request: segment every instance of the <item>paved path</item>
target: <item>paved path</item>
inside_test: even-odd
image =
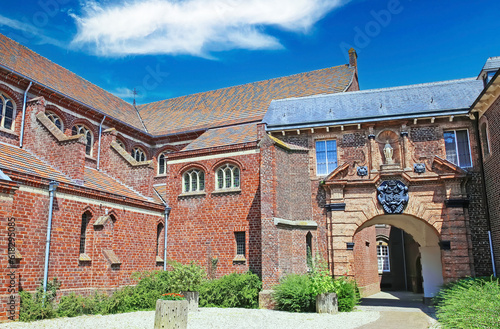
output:
[[[379,328],[390,329],[415,329],[438,328],[438,324],[435,318],[434,308],[424,305],[422,302],[423,294],[414,294],[410,292],[381,292],[363,299],[358,309],[362,311],[372,311],[379,312],[380,318],[374,322],[358,327],[358,329],[375,329]]]

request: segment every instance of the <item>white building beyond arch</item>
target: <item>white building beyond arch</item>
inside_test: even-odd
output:
[[[441,250],[439,246],[439,239],[438,234],[435,229],[425,222],[409,215],[401,214],[392,214],[390,215],[383,215],[377,216],[361,225],[356,232],[358,232],[364,228],[377,224],[387,224],[403,230],[412,236],[415,241],[420,245],[419,249],[421,256],[424,298],[432,298],[438,293],[443,283],[443,269],[441,257]]]

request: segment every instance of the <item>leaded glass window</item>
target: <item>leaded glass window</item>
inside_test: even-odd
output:
[[[137,162],[141,162],[146,161],[146,158],[145,153],[141,148],[137,147],[132,150],[131,155]]]
[[[59,130],[63,131],[63,125],[61,120],[57,115],[52,112],[46,112],[46,115],[49,120],[54,123],[54,124]]]
[[[91,156],[92,152],[93,140],[93,136],[90,130],[86,127],[82,125],[74,125],[72,129],[72,135],[77,135],[82,134],[85,136],[86,142],[86,149],[85,151],[86,155]]]
[[[204,172],[200,170],[196,169],[192,169],[187,171],[183,174],[183,193],[199,192],[204,191],[205,185],[205,181]]]
[[[240,188],[240,169],[236,166],[229,164],[225,164],[217,169],[216,174],[216,190],[227,189],[235,189]]]

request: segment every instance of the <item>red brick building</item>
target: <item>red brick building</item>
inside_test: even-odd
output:
[[[417,251],[409,254],[408,272],[423,276],[425,296],[433,296],[439,283],[470,275],[483,275],[492,272],[479,145],[474,118],[469,115],[470,107],[483,88],[482,82],[473,79],[359,92],[356,52],[350,51],[350,64],[135,106],[131,105],[0,34],[0,214],[2,267],[0,298],[0,319],[16,316],[19,304],[18,290],[34,291],[46,277],[60,280],[62,293],[76,292],[84,294],[96,289],[107,290],[134,283],[130,278],[133,271],[163,269],[165,258],[185,262],[193,260],[204,266],[211,277],[250,270],[262,277],[264,289],[271,289],[284,274],[307,272],[307,249],[327,260],[333,274],[355,276],[366,295],[381,289],[378,269],[384,268],[384,236],[376,232],[375,225],[387,224],[402,229],[412,240],[402,242]],[[394,206],[393,193],[409,200]],[[396,243],[388,235],[387,247]]]

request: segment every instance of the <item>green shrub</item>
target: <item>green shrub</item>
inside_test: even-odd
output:
[[[436,313],[438,320],[444,329],[449,328],[500,328],[500,283],[498,278],[470,278],[458,281],[447,285],[440,291],[435,299],[436,307]]]
[[[290,274],[283,278],[279,285],[275,286],[273,297],[276,302],[277,308],[280,310],[292,312],[311,312],[315,311],[315,296],[312,286],[310,276],[306,274],[302,275],[294,274]]]
[[[356,305],[358,305],[360,298],[359,290],[355,281],[346,277],[340,277],[334,280],[333,279],[334,290],[337,295],[338,303],[338,308],[340,312],[349,312],[353,310]]]
[[[27,322],[37,320],[52,318],[56,316],[54,301],[58,290],[61,285],[55,277],[53,280],[47,282],[47,290],[45,296],[43,290],[43,283],[37,288],[34,294],[24,291],[20,291],[20,309],[19,320]]]
[[[96,293],[92,296],[84,297],[72,293],[69,295],[63,296],[59,302],[56,312],[58,317],[73,317],[82,315],[87,314],[95,314],[102,313],[101,307],[102,308],[108,298],[108,295]]]
[[[206,281],[200,286],[200,306],[205,307],[221,307],[258,308],[258,295],[261,288],[262,284],[258,276],[249,272],[242,274],[233,273],[214,280]]]
[[[207,276],[205,270],[195,263],[193,262],[187,265],[182,264],[174,261],[170,261],[169,264],[173,269],[169,272],[169,292],[180,293],[186,291],[199,291],[201,284],[205,280]]]

